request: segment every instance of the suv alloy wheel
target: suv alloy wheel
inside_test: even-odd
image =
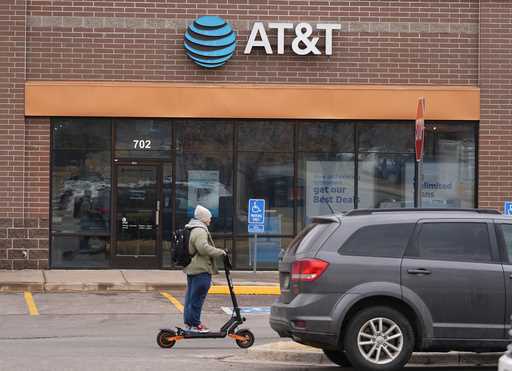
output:
[[[350,321],[346,329],[344,340],[344,348],[348,359],[357,370],[372,371],[388,371],[401,369],[409,360],[414,348],[414,333],[410,323],[404,315],[398,311],[389,307],[379,306],[360,310]]]

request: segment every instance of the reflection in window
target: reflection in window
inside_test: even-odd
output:
[[[335,212],[358,207],[413,207],[414,184],[414,121],[312,121],[199,119],[182,120],[115,119],[116,157],[156,159],[162,164],[163,176],[161,207],[162,217],[163,266],[171,266],[168,251],[171,232],[187,223],[198,203],[208,207],[214,215],[211,229],[215,237],[239,243],[233,246],[238,269],[248,268],[249,242],[247,235],[247,204],[249,197],[266,199],[267,221],[264,235],[275,243],[303,228],[316,215],[332,213],[329,204]],[[106,265],[109,259],[111,220],[111,163],[112,119],[59,118],[52,120],[52,233],[52,265],[61,267],[72,266],[92,267]],[[422,200],[425,207],[474,207],[476,175],[476,122],[431,122],[426,124],[426,136]],[[143,142],[132,148],[136,139],[151,140],[150,148]],[[171,146],[173,130],[175,147]]]
[[[297,195],[298,229],[302,229],[306,224],[310,223],[313,216],[324,215],[347,210],[354,208],[354,124],[345,122],[326,121],[328,122],[317,121],[319,122],[300,122],[298,130],[298,147],[299,151],[298,158],[298,190]]]
[[[298,132],[298,145],[299,151],[306,152],[328,152],[332,153],[343,152],[354,152],[354,124],[343,122],[331,122],[333,121],[323,122],[300,122]]]
[[[172,200],[174,192],[173,193],[172,172],[172,167],[170,163],[163,164],[163,182],[162,197],[163,197],[161,206],[162,218],[162,266],[168,268],[171,266],[171,257],[170,253],[171,249],[171,236],[173,229],[172,217],[173,213],[173,207]]]
[[[176,132],[176,144],[178,153],[185,152],[230,152],[233,148],[233,123],[228,121],[218,120],[180,120],[175,122]]]
[[[120,119],[113,121],[116,132],[115,137],[116,141],[115,148],[115,153],[116,157],[127,158],[151,158],[170,159],[171,141],[171,126],[169,121],[162,120],[142,119]]]
[[[286,248],[292,240],[291,238],[271,237],[258,236],[257,241],[257,246],[255,251],[255,239],[251,237],[243,238],[238,238],[235,240],[236,244],[236,255],[234,261],[234,265],[239,269],[252,269],[253,267],[255,254],[256,252],[256,267],[258,270],[263,269],[276,269],[278,265],[278,258],[281,250]]]
[[[110,252],[110,237],[88,235],[74,236],[56,235],[52,237],[51,256],[52,267],[78,267],[82,268],[87,267],[108,267]]]
[[[111,183],[111,128],[109,120],[79,119],[58,119],[53,122],[52,130],[54,147],[52,153],[52,232],[58,234],[73,234],[77,237],[55,237],[52,247],[52,266],[75,266],[74,260],[79,260],[82,267],[106,265],[108,260],[108,250],[110,235]],[[59,245],[61,241],[69,241],[69,246]]]
[[[176,163],[176,188],[175,192],[176,202],[176,223],[177,229],[185,225],[193,215],[195,207],[199,204],[209,209],[213,216],[210,230],[214,233],[233,233],[233,135],[234,127],[232,122],[221,120],[178,120],[176,124],[176,140],[177,144]]]
[[[212,214],[212,223],[209,229],[213,232],[232,232],[233,206],[233,176],[232,172],[233,162],[231,153],[185,153],[177,156],[176,201],[176,220],[177,226],[183,226],[192,218],[195,207],[199,204],[209,209]]]
[[[238,155],[238,214],[237,233],[242,234],[247,233],[247,212],[248,200],[252,198],[261,198],[266,200],[266,233],[279,234],[293,234],[293,153],[240,152]]]
[[[358,125],[359,151],[370,152],[410,153],[414,153],[414,145],[413,141],[414,137],[414,126],[412,121],[408,122],[400,123],[374,122],[368,122]]]
[[[358,186],[359,208],[393,208],[414,207],[414,192],[415,160],[413,155],[404,155],[373,153],[359,153],[358,171],[359,179]]]
[[[293,151],[293,127],[289,122],[275,121],[248,121],[240,123],[238,129],[238,151],[254,151],[277,152],[284,152]]]
[[[425,153],[423,169],[422,202],[422,207],[470,208],[475,206],[475,182],[476,174],[475,167],[476,161],[475,138],[474,125],[446,124],[431,123],[426,126],[425,139]]]

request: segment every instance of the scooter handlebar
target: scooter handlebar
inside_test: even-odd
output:
[[[230,251],[226,251],[226,254],[224,256],[224,266],[226,270],[231,270],[232,268],[232,264],[230,256]]]

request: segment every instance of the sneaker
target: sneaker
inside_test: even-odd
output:
[[[192,332],[204,333],[208,333],[210,330],[206,328],[206,327],[201,324],[197,326],[192,326],[189,331]]]

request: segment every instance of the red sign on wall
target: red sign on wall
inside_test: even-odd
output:
[[[415,138],[416,160],[420,162],[423,156],[424,142],[424,123],[425,103],[425,99],[426,98],[422,97],[418,99],[416,118],[415,133]]]

